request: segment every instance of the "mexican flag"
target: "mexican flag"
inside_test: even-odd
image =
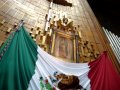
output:
[[[107,55],[107,52],[103,52],[96,60],[90,63],[69,63],[54,57],[42,50],[32,39],[28,33],[25,29],[23,25],[20,28],[11,34],[5,42],[0,49],[0,90],[62,90],[63,87],[60,88],[60,85],[67,86],[69,85],[64,82],[61,81],[64,80],[69,80],[70,77],[73,76],[70,85],[71,86],[66,88],[68,90],[68,88],[72,90],[78,89],[80,88],[88,90],[120,90],[120,76],[115,70],[112,64]],[[76,84],[76,82],[72,83],[72,81],[74,81],[73,77],[77,77],[78,79]]]

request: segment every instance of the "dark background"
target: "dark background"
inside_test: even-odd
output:
[[[101,25],[102,26],[103,26],[107,29],[114,33],[120,37],[120,0],[87,0],[92,9],[98,20]]]

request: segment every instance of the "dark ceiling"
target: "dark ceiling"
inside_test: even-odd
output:
[[[101,25],[105,27],[106,28],[119,36],[120,36],[120,0],[88,0],[88,2],[90,5],[92,9],[99,21]]]

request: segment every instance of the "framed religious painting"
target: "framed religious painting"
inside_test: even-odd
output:
[[[56,32],[55,35],[54,49],[53,55],[56,57],[61,58],[66,61],[70,62],[74,62],[74,38],[72,36],[68,35],[58,32]]]

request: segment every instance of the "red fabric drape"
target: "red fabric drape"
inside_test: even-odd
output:
[[[120,90],[120,75],[116,72],[114,67],[109,59],[107,55],[107,54],[106,50],[98,59],[93,62],[89,63],[90,67],[90,72],[88,74],[89,79],[90,77],[91,83],[90,81],[91,86],[91,90]]]

